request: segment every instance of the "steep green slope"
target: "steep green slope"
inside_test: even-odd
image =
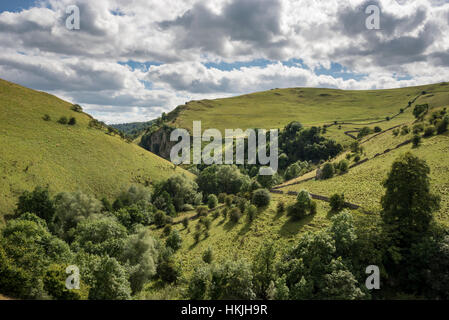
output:
[[[107,134],[107,130],[93,128],[88,125],[92,119],[88,114],[71,111],[72,105],[49,94],[34,91],[0,79],[0,216],[12,212],[18,196],[25,190],[30,190],[39,185],[49,185],[51,192],[82,190],[81,191],[94,194],[98,197],[113,197],[122,189],[133,183],[148,185],[168,177],[176,172],[186,172],[159,157],[131,143],[126,142],[118,136]],[[75,117],[78,122],[73,126],[59,124],[57,120],[62,116]],[[42,119],[46,113],[52,118],[49,122]]]
[[[393,117],[408,106],[408,102],[414,100],[417,96],[416,104],[428,103],[431,107],[444,104],[449,104],[449,83],[436,84],[414,87],[384,90],[347,90],[308,88],[277,89],[230,98],[211,100],[192,101],[172,112],[168,117],[174,126],[191,129],[193,121],[202,121],[203,128],[216,128],[222,130],[229,128],[262,128],[266,129],[281,128],[293,120],[301,122],[304,126],[320,126],[334,123],[335,121],[356,123],[358,126],[375,121],[383,120],[387,117]],[[350,130],[355,125],[343,125],[342,129],[332,128],[331,132],[340,140],[346,139],[342,133],[346,130]],[[391,120],[388,125],[403,121],[412,119],[411,112],[405,113]]]

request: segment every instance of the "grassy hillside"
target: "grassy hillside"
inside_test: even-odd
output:
[[[331,124],[335,122],[350,122],[356,124],[343,125],[341,130],[336,127],[332,127],[329,132],[340,140],[347,140],[343,132],[374,121],[385,120],[386,117],[392,117],[398,114],[401,108],[405,109],[409,102],[419,96],[415,103],[428,103],[431,107],[449,103],[449,83],[385,90],[372,90],[364,91],[311,88],[278,89],[230,98],[211,100],[192,101],[180,107],[169,115],[172,124],[176,126],[191,129],[193,121],[201,120],[204,128],[216,128],[222,130],[229,128],[262,128],[266,129],[281,128],[293,120],[301,122],[304,126],[321,126],[325,124]],[[389,121],[385,126],[413,119],[410,111],[405,113]]]
[[[30,190],[39,185],[49,185],[52,192],[80,190],[101,197],[113,197],[122,189],[133,183],[148,185],[172,175],[176,171],[172,164],[134,144],[126,142],[118,136],[107,134],[107,131],[89,127],[89,123],[92,119],[88,114],[71,111],[71,104],[46,93],[38,92],[1,80],[0,82],[0,216],[12,212],[18,196],[25,190]],[[57,120],[62,116],[75,117],[78,122],[73,126],[59,124]],[[42,120],[45,113],[51,117],[50,121]],[[177,168],[177,173],[184,170]]]

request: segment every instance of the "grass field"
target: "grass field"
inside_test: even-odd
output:
[[[81,191],[94,194],[98,197],[113,197],[122,189],[134,183],[147,185],[168,177],[175,172],[174,166],[167,161],[131,143],[127,143],[118,136],[111,136],[104,130],[89,128],[90,116],[70,110],[71,104],[46,93],[38,92],[4,81],[0,81],[0,216],[12,213],[19,195],[25,190],[30,190],[39,185],[49,185],[51,192],[70,191]],[[75,117],[78,122],[73,126],[58,124],[57,120],[62,116]],[[46,113],[51,117],[51,121],[42,120]],[[176,172],[184,172],[190,174],[177,167]]]
[[[244,129],[251,128],[262,128],[267,129],[282,128],[292,121],[298,121],[307,126],[320,126],[324,124],[331,124],[335,121],[356,123],[353,125],[343,125],[342,130],[338,130],[338,125],[328,130],[336,139],[345,141],[344,131],[353,129],[374,121],[378,121],[398,114],[401,108],[406,108],[409,102],[420,96],[414,104],[428,103],[431,107],[449,104],[449,82],[431,85],[387,90],[351,91],[331,89],[303,88],[278,89],[230,98],[211,100],[192,101],[181,107],[178,116],[174,117],[172,124],[178,127],[191,129],[193,121],[202,120],[202,128],[216,128],[220,130],[238,128]],[[390,121],[379,124],[385,128],[413,118],[410,108],[407,112]],[[422,95],[423,91],[427,93]]]

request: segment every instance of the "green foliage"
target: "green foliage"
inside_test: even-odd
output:
[[[312,199],[308,191],[303,190],[298,193],[296,202],[288,207],[287,211],[287,215],[297,220],[302,219],[308,215],[315,214],[316,212],[316,204]]]
[[[76,125],[77,122],[75,117],[71,117],[68,122],[67,124],[70,125]]]
[[[55,233],[61,238],[69,242],[73,240],[75,229],[80,222],[92,216],[101,212],[102,208],[101,202],[91,196],[78,192],[73,193],[60,193],[55,198],[55,212],[53,228]]]
[[[433,217],[432,213],[439,208],[440,198],[430,192],[430,181],[429,176],[430,170],[425,161],[418,158],[410,153],[406,153],[397,159],[393,164],[387,178],[382,184],[386,189],[385,195],[381,199],[383,209],[381,215],[384,222],[389,226],[398,234],[400,243],[404,245],[424,234],[428,229]]]
[[[371,128],[367,127],[363,127],[359,132],[357,136],[358,139],[360,139],[372,133],[373,132]]]
[[[415,134],[412,139],[412,143],[414,148],[416,148],[420,146],[421,142],[422,139],[420,135],[416,134]]]
[[[118,257],[122,254],[127,234],[126,228],[117,221],[114,217],[97,215],[84,220],[79,223],[74,233],[74,238],[73,247],[78,249],[83,249],[85,252],[101,256],[106,255],[113,257]]]
[[[72,254],[67,244],[50,234],[47,228],[40,223],[31,220],[19,220],[10,220],[1,231],[0,242],[0,285],[3,293],[19,298],[28,299],[34,298],[39,299],[45,298],[46,294],[41,280],[49,266],[54,263],[65,263],[69,261]],[[27,218],[32,218],[29,214]],[[35,216],[34,219],[40,219]]]
[[[413,114],[417,119],[421,117],[423,114],[429,110],[429,108],[428,104],[424,104],[420,105],[417,105],[414,107]]]
[[[335,194],[330,197],[330,206],[332,210],[332,211],[337,212],[341,211],[344,208],[345,204],[345,199],[344,194]]]
[[[284,213],[285,211],[285,203],[282,201],[278,201],[277,206],[277,213],[280,214]]]
[[[447,116],[441,120],[436,123],[436,126],[437,134],[441,134],[445,133],[448,129],[449,121],[449,117]]]
[[[129,276],[127,270],[114,258],[103,256],[99,262],[100,268],[94,270],[93,274],[95,281],[89,292],[89,300],[129,300],[131,297],[131,288],[128,280]]]
[[[250,265],[247,262],[241,261],[227,261],[219,265],[205,265],[196,269],[189,281],[188,294],[189,298],[195,300],[205,299],[220,300],[237,300],[242,299],[247,300],[256,298],[253,288],[253,278]]]
[[[340,172],[340,174],[347,173],[349,169],[349,162],[346,160],[341,160],[338,164],[338,168]]]
[[[330,163],[326,163],[323,167],[321,175],[321,179],[329,179],[333,177],[335,173],[335,171],[334,166]]]
[[[406,125],[404,126],[402,126],[401,129],[401,135],[406,135],[410,133],[410,128]]]
[[[59,118],[58,123],[65,125],[68,123],[68,120],[66,116],[63,116]]]
[[[55,211],[54,203],[50,197],[49,193],[48,188],[37,187],[31,192],[27,191],[23,192],[18,201],[16,212],[16,214],[21,215],[28,212],[36,214],[39,217],[43,219],[48,223],[52,222]]]
[[[218,201],[217,197],[214,194],[210,194],[207,199],[207,201],[209,209],[213,209],[218,205]]]
[[[210,247],[205,251],[204,252],[202,256],[202,259],[205,263],[210,264],[212,263],[214,257],[212,248]]]
[[[147,209],[150,203],[151,199],[151,195],[150,191],[142,186],[138,185],[131,185],[128,190],[120,192],[116,200],[113,205],[114,210],[119,210],[126,207],[136,206],[143,210]]]
[[[71,108],[71,110],[77,112],[81,113],[83,110],[81,106],[77,104],[74,104]]]
[[[266,189],[261,189],[257,190],[253,193],[252,202],[255,205],[259,208],[267,207],[269,205],[271,200],[271,196],[268,190]]]
[[[242,214],[240,210],[237,208],[232,208],[230,212],[230,219],[232,222],[237,223],[240,219]]]
[[[377,133],[382,132],[382,128],[378,126],[377,125],[374,129],[374,132]]]
[[[154,214],[154,222],[157,227],[162,227],[166,224],[167,218],[166,220],[166,215],[163,211],[159,210]]]
[[[183,225],[185,229],[187,229],[189,225],[189,220],[187,217],[183,219],[182,222]]]
[[[425,132],[424,130],[424,135],[422,136],[426,137],[430,137],[434,135],[436,131],[436,130],[435,126],[429,125],[431,126],[426,127]]]
[[[134,294],[142,290],[143,286],[156,274],[156,269],[159,257],[159,246],[156,240],[149,231],[142,228],[135,234],[129,236],[124,243],[122,252],[119,259],[127,267],[129,274],[129,280],[132,292]]]
[[[123,225],[130,231],[134,229],[138,225],[148,226],[152,220],[152,213],[136,205],[129,206],[131,207],[122,208],[116,211],[111,214],[116,217],[119,222]]]
[[[182,245],[182,239],[178,231],[177,230],[173,230],[170,234],[166,241],[166,246],[172,249],[174,250],[172,251],[176,251],[180,249]]]
[[[238,168],[234,165],[212,165],[203,170],[198,177],[197,181],[200,191],[207,195],[210,194],[218,194],[222,193],[231,194],[236,194],[241,191],[246,191],[250,183],[249,177],[242,174]]]
[[[156,186],[155,194],[155,198],[162,196],[165,191],[171,197],[164,196],[166,202],[169,202],[169,198],[176,209],[176,211],[181,211],[185,204],[194,204],[194,200],[198,192],[198,186],[193,180],[189,178],[185,175],[174,175],[163,182]],[[164,210],[163,208],[159,207],[159,209]],[[168,212],[165,210],[168,214],[173,215]]]
[[[51,119],[50,115],[46,114],[45,114],[42,119],[45,121],[51,121]]]
[[[67,276],[66,269],[68,265],[64,264],[54,264],[49,266],[43,277],[44,290],[56,300],[87,300],[89,293],[89,286],[88,288],[80,278],[80,289],[66,289],[66,282]]]
[[[162,253],[160,259],[157,269],[157,275],[163,282],[168,283],[176,283],[181,275],[182,271],[180,267],[175,261],[173,256],[173,252],[171,248],[166,248]]]
[[[254,258],[252,264],[252,266],[254,289],[257,298],[266,299],[268,298],[270,284],[276,280],[275,264],[276,260],[276,250],[275,246],[273,242],[264,242],[259,249]]]
[[[253,221],[253,220],[255,217],[257,213],[257,207],[253,205],[249,205],[251,206],[248,206],[247,211],[249,221]]]

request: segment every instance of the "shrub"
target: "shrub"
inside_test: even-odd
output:
[[[68,125],[72,125],[72,126],[76,124],[77,120],[76,122],[76,118],[73,117],[72,116],[68,122]]]
[[[344,173],[348,172],[349,168],[349,164],[347,160],[341,160],[338,165],[338,167],[340,171],[340,173]]]
[[[424,132],[424,137],[429,137],[434,135],[436,131],[436,130],[435,126],[430,126],[426,127],[426,128]]]
[[[173,230],[170,234],[166,241],[166,246],[172,249],[174,250],[172,251],[176,251],[180,249],[182,244],[182,239],[178,231],[177,230]]]
[[[415,134],[412,139],[413,147],[416,148],[420,146],[421,142],[421,136],[417,134]]]
[[[230,208],[232,204],[233,200],[233,196],[232,195],[228,195],[227,197],[226,195],[225,202],[226,207]]]
[[[210,247],[205,251],[204,252],[202,256],[202,259],[205,263],[210,264],[212,263],[213,259],[213,251],[211,247]]]
[[[221,213],[224,219],[228,218],[227,217],[228,212],[228,208],[226,207],[222,209]]]
[[[185,229],[187,229],[189,225],[189,220],[187,217],[183,219],[182,222],[183,225]]]
[[[288,207],[288,215],[298,220],[303,218],[312,213],[311,208],[312,210],[312,202],[313,202],[310,195],[308,191],[304,190],[301,190],[298,195],[296,202],[292,205]]]
[[[196,211],[199,217],[203,217],[207,216],[209,211],[208,212],[208,207],[204,206],[201,206],[197,207]]]
[[[401,130],[401,135],[406,135],[410,133],[410,130],[408,126],[406,125],[402,127]]]
[[[392,132],[395,137],[399,135],[400,132],[399,129],[394,129],[393,132]]]
[[[163,234],[163,235],[167,237],[168,236],[169,236],[172,230],[172,229],[171,225],[167,225],[164,227]]]
[[[414,114],[415,118],[419,118],[424,113],[428,110],[428,104],[425,104],[421,105],[416,105],[413,111],[413,116]]]
[[[372,133],[372,132],[371,128],[367,127],[363,127],[359,132],[357,138],[359,138],[359,139]]]
[[[238,202],[237,206],[240,210],[241,212],[245,212],[246,209],[248,205],[247,200],[243,198],[240,198]]]
[[[444,119],[437,122],[436,126],[437,134],[441,134],[446,132],[448,129],[449,122],[449,118],[447,115]]]
[[[210,194],[208,197],[208,201],[207,201],[209,209],[213,209],[217,206],[218,202],[218,201],[217,197],[213,194]]]
[[[58,124],[59,123],[64,125],[68,123],[68,121],[67,117],[63,116],[58,120]]]
[[[249,221],[253,221],[253,220],[257,213],[257,209],[256,206],[252,205],[250,205],[247,210],[248,216]]]
[[[220,193],[218,196],[218,202],[222,204],[224,203],[227,195],[224,193]]]
[[[241,216],[241,213],[239,209],[237,208],[232,208],[230,212],[230,218],[232,222],[236,223],[240,220]]]
[[[330,163],[326,163],[323,168],[321,178],[324,179],[329,179],[333,177],[335,173],[335,171],[334,166]]]
[[[196,244],[199,242],[201,234],[199,230],[197,230],[196,232],[195,230],[194,236],[194,240]]]
[[[158,210],[154,215],[154,222],[157,227],[163,227],[166,223],[166,214],[162,210]]]
[[[331,196],[330,201],[330,206],[332,210],[332,211],[337,212],[341,211],[344,208],[345,204],[344,194],[335,194]]]
[[[73,105],[73,107],[72,105],[71,110],[77,112],[81,112],[83,111],[82,107],[77,104]]]
[[[16,214],[21,215],[28,212],[36,214],[39,217],[43,219],[48,223],[52,222],[55,213],[55,209],[54,204],[50,197],[49,193],[48,188],[37,187],[31,192],[25,191],[19,198],[16,211]]]
[[[194,209],[194,207],[190,204],[184,204],[181,209],[181,211],[186,212],[195,210]]]
[[[354,162],[356,162],[356,163],[360,161],[361,159],[360,155],[357,154],[354,158]]]
[[[424,131],[424,124],[420,123],[413,126],[413,133],[416,134],[417,134]]]
[[[279,201],[277,204],[277,213],[280,214],[285,212],[285,203],[283,201]]]
[[[45,121],[50,121],[51,119],[50,115],[46,114],[45,114],[42,119]]]
[[[252,200],[253,204],[255,204],[259,208],[268,206],[270,202],[271,198],[269,191],[266,189],[259,189],[254,192]]]
[[[381,127],[377,126],[374,128],[374,132],[377,133],[381,132],[382,131]]]

